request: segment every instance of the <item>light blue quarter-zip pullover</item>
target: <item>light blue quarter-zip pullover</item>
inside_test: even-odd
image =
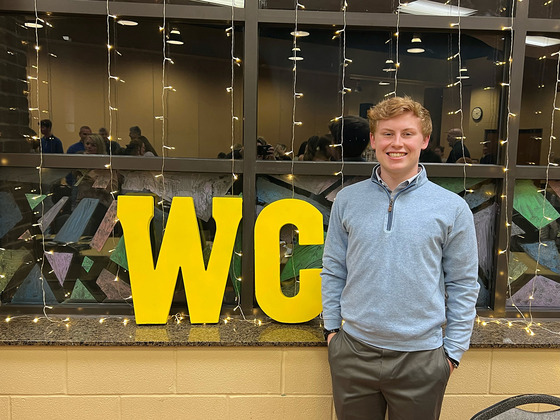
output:
[[[406,352],[435,349],[443,345],[450,358],[459,361],[469,346],[475,314],[475,307],[479,286],[477,282],[478,273],[477,246],[473,217],[467,203],[459,196],[429,181],[424,168],[420,166],[421,172],[405,188],[393,194],[377,180],[375,168],[371,179],[345,187],[338,193],[332,209],[323,257],[322,285],[324,325],[326,329],[339,328],[344,319],[344,330],[356,339],[372,346]],[[446,324],[445,339],[441,327]]]

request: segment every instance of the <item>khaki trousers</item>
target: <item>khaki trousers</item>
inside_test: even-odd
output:
[[[332,378],[334,403],[338,420],[383,420],[387,410],[389,420],[437,420],[440,414],[443,397],[450,373],[450,369],[443,347],[433,350],[410,352],[400,352],[370,346],[358,341],[341,330],[331,339],[328,350],[328,354]]]

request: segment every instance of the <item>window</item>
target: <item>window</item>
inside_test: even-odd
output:
[[[140,1],[109,1],[112,14],[107,25],[106,2],[61,0],[51,10],[39,9],[37,20],[32,8],[0,0],[3,74],[0,85],[0,266],[1,312],[41,312],[46,304],[56,313],[132,313],[130,289],[120,223],[115,223],[112,205],[115,196],[140,194],[154,197],[154,219],[151,225],[151,245],[156,255],[173,196],[194,196],[201,247],[207,258],[217,230],[208,210],[212,197],[243,194],[243,218],[238,231],[222,306],[224,312],[259,310],[254,293],[254,224],[263,206],[292,195],[314,204],[323,213],[325,231],[333,198],[342,184],[369,177],[376,155],[366,147],[354,156],[348,153],[342,166],[328,126],[341,115],[364,116],[370,106],[395,91],[412,96],[430,109],[434,124],[430,150],[443,145],[443,162],[456,147],[461,151],[454,164],[440,164],[426,156],[425,165],[431,180],[463,196],[470,206],[477,227],[480,293],[477,310],[483,316],[513,316],[530,310],[542,316],[558,316],[558,304],[531,303],[543,289],[549,297],[558,295],[556,231],[560,170],[557,166],[557,51],[554,6],[516,1],[513,19],[508,0],[461,2],[461,19],[457,17],[456,1],[448,5],[454,13],[421,9],[430,2],[410,1],[396,14],[398,2],[349,1],[344,20],[339,1],[307,1],[298,14],[299,37],[294,51],[294,2],[281,0],[237,3],[202,1],[168,1],[164,26],[163,5]],[[297,269],[319,265],[320,247],[299,247],[293,225],[281,230],[279,263],[284,294],[293,295],[298,287]],[[80,129],[87,125],[94,134],[104,127],[118,147],[108,142],[107,154],[37,153],[41,135],[40,120],[53,122],[43,148],[55,147],[59,138],[64,152],[80,139]],[[171,312],[186,312],[185,294],[177,282]],[[157,156],[136,156],[149,149],[148,143],[131,140],[131,128],[138,126]],[[447,138],[450,129],[462,130],[450,136],[463,141],[459,148]],[[104,240],[94,239],[101,225]],[[307,141],[313,148],[300,148]]]

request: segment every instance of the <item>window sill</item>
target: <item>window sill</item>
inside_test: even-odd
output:
[[[184,319],[178,323],[173,317],[166,325],[138,326],[132,320],[125,322],[125,317],[112,317],[104,319],[99,317],[76,317],[67,322],[60,317],[41,318],[35,323],[33,317],[25,316],[12,319],[4,324],[0,331],[0,346],[15,345],[78,346],[149,346],[172,347],[207,346],[238,347],[274,346],[287,347],[319,347],[327,345],[323,339],[321,321],[317,319],[304,324],[282,324],[272,321],[266,321],[259,325],[259,321],[235,319],[221,320],[219,324],[192,325]],[[471,342],[471,348],[560,348],[560,321],[551,321],[543,320],[538,326],[536,321],[531,328],[536,335],[532,336],[525,329],[525,324],[512,320],[513,325],[508,327],[507,321],[491,322],[485,325],[476,322]]]

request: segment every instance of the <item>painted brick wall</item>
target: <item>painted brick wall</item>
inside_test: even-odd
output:
[[[88,347],[1,347],[2,379],[0,383],[0,419],[23,420],[38,419],[154,419],[179,418],[193,420],[211,419],[316,420],[336,420],[332,406],[330,380],[325,348],[223,348],[201,347],[182,348]],[[560,396],[560,349],[472,349],[464,356],[460,369],[453,374],[448,387],[442,414],[442,420],[468,420],[477,411],[506,397],[523,393],[545,393]],[[547,408],[535,406],[535,410]]]

